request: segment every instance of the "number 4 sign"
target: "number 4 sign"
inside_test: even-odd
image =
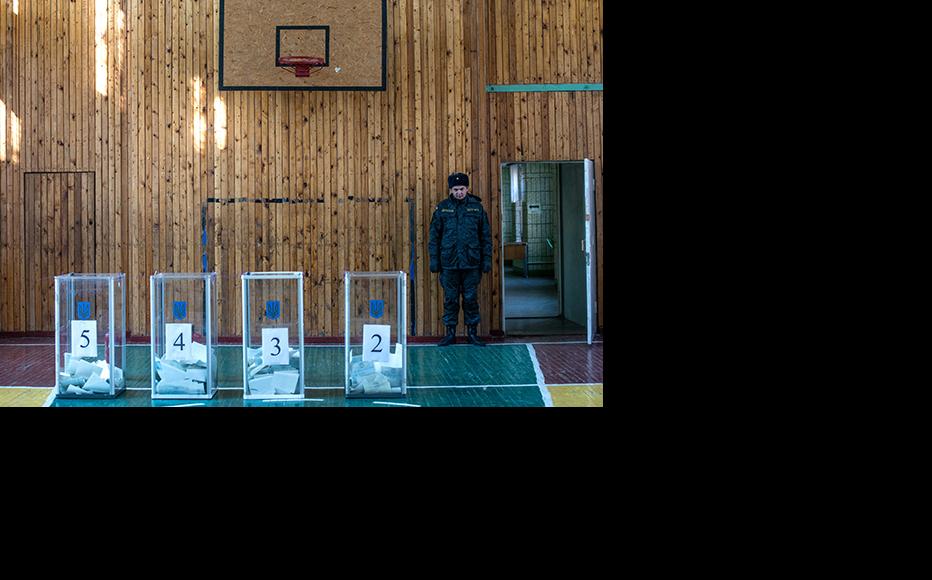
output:
[[[186,361],[192,359],[191,339],[192,335],[192,324],[188,323],[166,323],[166,348],[165,359],[170,360]]]
[[[371,361],[388,362],[390,359],[390,339],[391,325],[373,325],[363,324],[363,350],[362,361]]]

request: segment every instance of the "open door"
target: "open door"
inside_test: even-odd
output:
[[[595,245],[594,164],[591,159],[584,159],[585,236],[586,278],[587,310],[587,343],[591,344],[597,325],[596,266]]]

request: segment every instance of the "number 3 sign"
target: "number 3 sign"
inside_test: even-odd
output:
[[[371,361],[388,362],[390,359],[390,339],[391,325],[373,325],[363,324],[363,361]]]
[[[289,365],[290,361],[289,357],[288,328],[285,327],[281,328],[262,328],[262,361],[264,364],[277,365]]]

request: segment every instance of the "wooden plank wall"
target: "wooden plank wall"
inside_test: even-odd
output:
[[[98,272],[128,271],[130,264],[125,248],[126,233],[133,224],[123,206],[126,196],[124,125],[125,28],[123,15],[125,0],[0,0],[0,44],[3,48],[0,72],[0,98],[5,108],[6,150],[0,167],[0,330],[7,332],[51,331],[54,314],[52,277],[57,273],[94,267]],[[84,234],[74,231],[82,223]],[[64,211],[76,212],[64,219]],[[75,200],[87,202],[73,207]]]
[[[428,272],[427,229],[434,205],[447,196],[446,176],[454,170],[469,172],[473,191],[482,198],[491,219],[496,251],[500,243],[500,162],[594,158],[596,164],[597,230],[601,233],[603,93],[486,93],[487,84],[602,82],[602,0],[388,0],[388,90],[381,92],[222,92],[217,89],[218,0],[19,0],[16,14],[11,0],[0,0],[0,97],[5,140],[0,161],[0,332],[30,331],[25,298],[40,290],[26,280],[27,252],[41,234],[26,226],[25,172],[94,171],[94,206],[81,209],[94,223],[96,270],[126,272],[128,331],[134,335],[148,335],[148,276],[156,271],[200,271],[204,253],[218,276],[221,335],[240,334],[240,274],[245,271],[298,270],[305,272],[305,327],[307,336],[341,336],[343,270],[410,270],[409,211],[414,211],[415,269],[408,290],[417,294],[416,318],[418,335],[441,334],[442,298],[437,276]],[[482,278],[482,333],[500,330],[498,256],[492,274]],[[600,325],[602,320],[601,262],[599,258]],[[50,319],[36,321],[35,328],[52,328]],[[98,57],[105,72],[98,92]]]
[[[26,311],[26,331],[44,331],[49,329],[54,318],[54,277],[65,272],[98,272],[96,264],[96,220],[94,202],[94,174],[87,172],[43,172],[24,174],[24,198],[30,201],[24,207],[25,232],[34,232],[33,243],[27,243],[24,249],[26,265],[25,282],[30,291],[24,300]]]

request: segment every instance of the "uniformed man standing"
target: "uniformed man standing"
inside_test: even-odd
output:
[[[464,173],[454,173],[448,177],[449,197],[438,204],[431,219],[429,240],[430,272],[440,272],[440,282],[444,291],[444,309],[443,322],[446,328],[446,334],[437,346],[446,346],[455,342],[459,308],[460,294],[463,298],[464,319],[469,342],[478,346],[486,346],[477,336],[477,326],[480,321],[478,298],[478,287],[482,273],[491,271],[491,256],[492,244],[489,221],[479,198],[469,193],[469,179]]]

